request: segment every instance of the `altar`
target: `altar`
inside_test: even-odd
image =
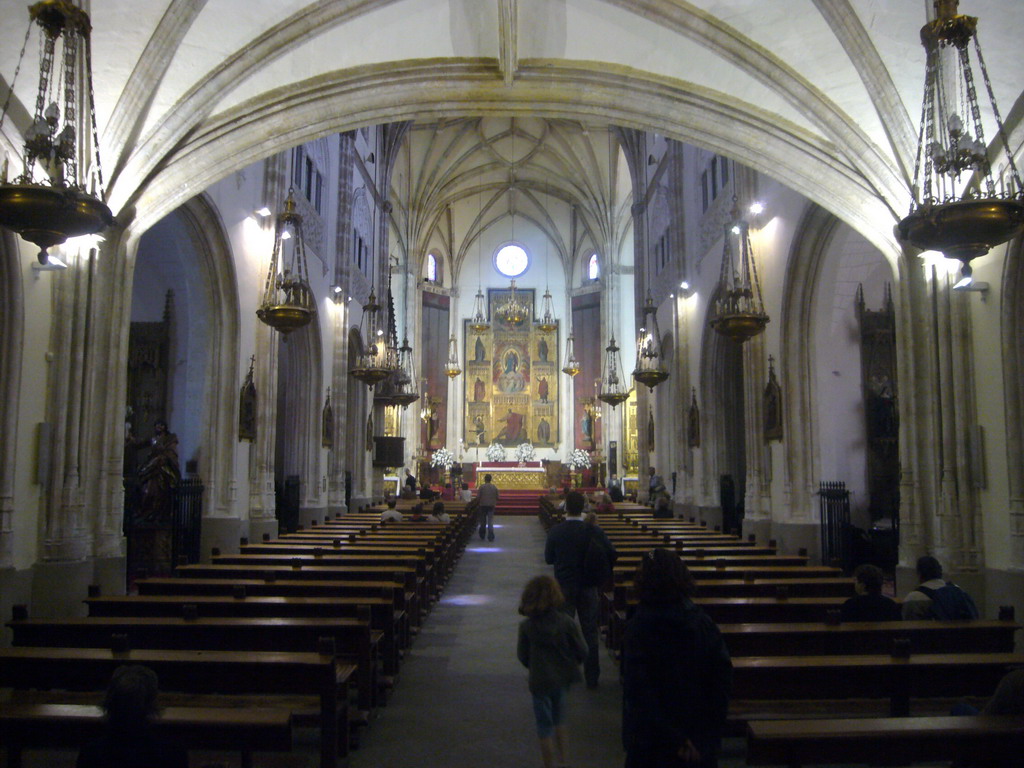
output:
[[[492,482],[497,488],[513,490],[517,489],[536,490],[546,489],[547,471],[539,461],[523,462],[522,467],[519,462],[482,462],[476,466],[477,485],[483,483],[483,475],[488,474],[492,475]]]

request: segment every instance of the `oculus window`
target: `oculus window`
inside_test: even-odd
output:
[[[514,278],[524,274],[529,265],[529,254],[518,244],[506,244],[498,249],[494,257],[494,265],[499,273],[509,278]]]

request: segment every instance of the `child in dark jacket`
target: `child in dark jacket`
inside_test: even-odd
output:
[[[579,666],[587,657],[587,645],[577,622],[558,608],[564,601],[560,587],[552,577],[544,575],[532,578],[524,588],[518,612],[527,617],[519,625],[517,655],[522,664],[529,669],[529,689],[532,695],[538,735],[545,768],[553,768],[566,765],[566,735],[564,723],[566,693],[570,684],[583,680]]]

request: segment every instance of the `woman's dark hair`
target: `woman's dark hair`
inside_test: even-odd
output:
[[[856,568],[853,575],[857,581],[863,584],[868,594],[877,595],[881,594],[884,577],[882,570],[876,566],[871,564],[865,563]]]
[[[634,578],[635,591],[640,602],[676,602],[695,593],[695,583],[687,567],[678,554],[663,548],[656,548],[645,554],[637,568]]]
[[[538,616],[558,607],[564,602],[564,597],[559,585],[555,579],[547,575],[540,575],[532,578],[524,588],[518,610],[520,614],[529,617]]]
[[[146,722],[157,713],[158,677],[152,670],[142,665],[122,665],[115,670],[110,680],[102,706],[106,714],[109,727],[116,729],[131,729],[145,726]]]
[[[942,578],[942,568],[940,563],[934,556],[928,555],[924,555],[917,560],[916,567],[917,572],[922,582]]]
[[[438,501],[433,504],[432,513],[435,515],[443,514],[445,511],[445,506],[443,502]]]

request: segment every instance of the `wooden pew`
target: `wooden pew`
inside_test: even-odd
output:
[[[335,765],[337,755],[346,755],[348,750],[348,725],[347,704],[349,680],[355,672],[355,666],[339,662],[330,654],[304,653],[172,650],[134,650],[118,652],[105,648],[16,647],[0,649],[0,687],[14,688],[13,700],[20,704],[47,703],[19,696],[20,692],[33,691],[94,692],[100,697],[115,669],[123,664],[135,663],[147,666],[157,674],[164,699],[179,693],[200,696],[199,702],[209,704],[212,694],[228,708],[236,706],[230,696],[258,694],[273,702],[279,697],[308,697],[317,702],[316,722],[321,731],[321,768],[330,768]]]
[[[399,634],[401,630],[396,624],[393,599],[390,595],[378,597],[363,597],[249,596],[242,597],[209,595],[160,595],[98,596],[85,599],[91,617],[182,616],[189,606],[194,606],[197,617],[286,618],[343,617],[360,618],[368,608],[371,628],[383,632],[380,651],[384,675],[396,675],[398,668]]]
[[[153,723],[154,732],[162,738],[187,750],[220,750],[241,752],[241,768],[251,768],[253,751],[291,751],[291,720],[289,711],[273,709],[239,709],[171,706],[163,708]],[[7,768],[20,768],[23,750],[31,748],[78,747],[100,736],[104,727],[103,714],[100,706],[79,704],[22,704],[0,702],[0,742],[7,748]]]
[[[882,655],[738,657],[733,659],[733,703],[743,700],[756,700],[876,698],[889,698],[891,716],[910,715],[910,698],[948,697],[991,694],[1009,666],[1024,665],[1024,654],[1008,653],[962,653],[958,654],[917,654],[904,658]]]
[[[805,764],[866,763],[873,765],[904,765],[921,761],[985,763],[998,766],[1020,765],[1024,751],[1024,721],[1014,716],[937,717],[874,718],[753,721],[749,723],[746,758],[749,765],[784,765],[796,768]]]
[[[357,667],[356,676],[359,708],[368,711],[376,705],[378,648],[383,633],[371,630],[369,615],[362,618],[292,618],[256,619],[252,618],[108,617],[53,619],[19,618],[7,623],[13,634],[13,645],[17,647],[111,648],[113,635],[126,635],[128,646],[133,649],[187,650],[217,650],[225,648],[242,651],[317,651],[321,638],[333,638],[339,656],[353,661]]]

